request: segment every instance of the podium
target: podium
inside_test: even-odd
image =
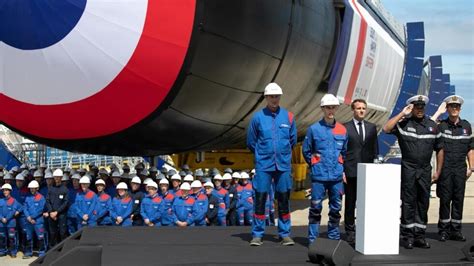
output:
[[[400,195],[401,169],[400,165],[390,164],[364,164],[358,163],[356,215],[356,243],[355,247],[356,251],[366,255],[395,255],[399,254],[400,209]]]

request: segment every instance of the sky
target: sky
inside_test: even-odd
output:
[[[462,118],[467,119],[472,125],[474,122],[474,0],[381,0],[385,9],[391,13],[400,23],[414,22],[423,21],[425,30],[425,54],[426,58],[432,55],[441,55],[443,63],[443,73],[450,73],[451,84],[456,85],[456,94],[462,96],[465,100],[461,114]]]

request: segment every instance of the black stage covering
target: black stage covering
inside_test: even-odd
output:
[[[286,247],[280,246],[275,227],[269,227],[264,238],[264,244],[259,247],[251,247],[247,244],[251,240],[250,227],[221,227],[159,228],[137,227],[130,228],[106,227],[86,228],[72,236],[48,252],[45,257],[37,259],[31,265],[155,265],[224,265],[239,264],[244,265],[267,264],[294,265],[309,265],[306,235],[307,231],[306,225],[292,228],[292,235],[296,243],[296,246]],[[379,265],[383,264],[438,265],[455,264],[474,265],[474,262],[468,262],[460,249],[468,242],[459,242],[449,241],[442,243],[437,240],[436,225],[429,225],[427,237],[433,248],[426,250],[416,248],[412,250],[406,250],[400,247],[400,255],[394,256],[367,256],[357,253],[353,260],[351,265]],[[464,232],[469,241],[474,239],[474,224],[465,224]],[[321,236],[325,237],[325,226]],[[383,231],[380,238],[383,242]]]

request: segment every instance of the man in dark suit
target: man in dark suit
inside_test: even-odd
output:
[[[365,100],[361,99],[355,99],[351,105],[353,112],[353,119],[343,124],[346,128],[349,137],[346,157],[344,162],[345,182],[345,208],[344,213],[345,229],[347,237],[347,242],[350,244],[354,244],[355,240],[355,206],[357,194],[357,163],[372,163],[374,159],[378,156],[378,149],[377,132],[375,124],[369,122],[364,120],[367,112],[367,104]]]

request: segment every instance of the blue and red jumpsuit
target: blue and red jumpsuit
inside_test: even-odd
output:
[[[112,207],[110,211],[110,215],[113,221],[113,224],[117,226],[128,227],[132,226],[132,221],[131,217],[133,209],[133,203],[134,203],[131,197],[129,196],[125,196],[127,197],[115,197],[112,202]],[[118,217],[122,217],[122,222],[118,224],[117,225],[116,221]]]
[[[27,219],[27,224],[25,228],[26,237],[25,250],[25,255],[32,256],[33,237],[35,234],[38,241],[39,247],[39,256],[43,256],[46,251],[46,242],[45,225],[43,216],[43,212],[45,207],[46,201],[44,196],[38,192],[34,194],[30,194],[26,199],[23,208],[23,212]],[[28,218],[30,218],[32,222],[28,222]]]
[[[196,194],[193,194],[193,195],[195,199],[195,206],[196,210],[195,225],[198,226],[207,226],[206,220],[205,220],[208,209],[208,197],[201,191]]]
[[[343,184],[343,161],[345,157],[347,147],[348,137],[346,129],[343,125],[337,122],[333,124],[327,124],[323,119],[309,127],[303,145],[303,154],[306,161],[310,166],[311,170],[312,191],[311,196],[311,203],[309,211],[309,218],[308,237],[311,244],[319,235],[319,231],[322,207],[322,203],[327,191],[329,198],[329,206],[328,239],[340,239],[339,224],[341,216],[340,212],[342,204],[342,197],[344,193]]]
[[[173,202],[172,208],[173,212],[173,222],[176,226],[178,221],[187,223],[187,226],[193,226],[194,224],[195,218],[197,215],[197,210],[195,206],[195,198],[189,195],[187,196],[183,196],[175,198]]]
[[[92,190],[88,189],[86,191],[82,191],[77,193],[74,206],[75,206],[75,211],[77,222],[77,228],[80,229],[85,226],[93,227],[97,225],[96,211],[97,203],[98,199],[96,194]],[[88,219],[86,220],[83,219],[84,214],[88,216]]]
[[[292,188],[291,165],[291,160],[292,148],[297,142],[297,133],[296,124],[292,113],[283,108],[279,107],[277,111],[273,113],[268,107],[261,110],[254,115],[248,127],[247,142],[247,146],[255,156],[255,164],[256,174],[252,182],[255,190],[255,196],[254,217],[252,229],[252,236],[262,238],[265,230],[265,204],[271,190],[272,180],[275,185],[275,197],[278,203],[278,233],[281,238],[289,236],[291,229],[291,223],[289,203],[290,196],[290,192]]]
[[[217,223],[218,221],[218,226],[226,226],[226,219],[227,209],[230,203],[229,192],[225,189],[222,187],[216,187],[212,192],[214,196],[218,198],[219,201]]]
[[[244,185],[238,185],[237,190],[238,195],[239,193],[239,200],[237,210],[238,208],[239,225],[252,225],[253,223],[253,218],[254,200],[253,202],[254,195],[254,191],[251,183],[248,183]]]
[[[14,197],[10,196],[7,198],[0,199],[0,255],[6,255],[8,252],[8,248],[11,248],[10,253],[12,256],[16,256],[18,250],[17,229],[16,231],[17,224],[15,216],[16,213],[21,211],[22,207]],[[3,219],[7,220],[4,223]]]
[[[155,227],[157,227],[161,226],[161,218],[163,211],[164,207],[164,203],[162,199],[158,194],[159,193],[155,193],[153,196],[148,195],[142,200],[140,210],[141,215],[143,219],[144,220],[148,219]]]
[[[164,226],[174,226],[173,217],[173,210],[172,208],[175,198],[174,194],[168,191],[166,193],[162,195],[163,203],[163,208],[162,219],[161,224]]]
[[[110,216],[110,210],[112,206],[112,200],[111,196],[104,192],[98,194],[98,201],[96,205],[96,214],[97,224],[100,225],[111,225],[114,223],[113,222]]]

